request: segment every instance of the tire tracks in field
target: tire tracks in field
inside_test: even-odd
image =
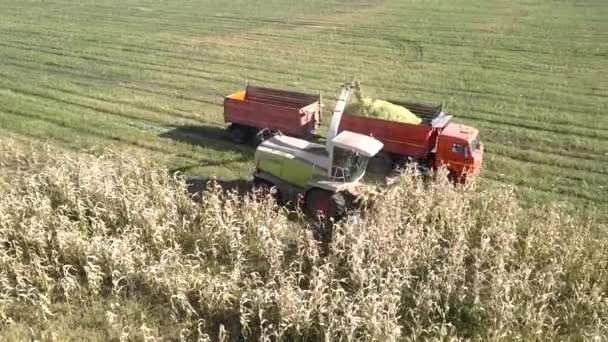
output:
[[[134,61],[126,59],[102,58],[85,55],[72,54],[59,51],[55,51],[43,49],[39,49],[23,46],[13,46],[0,42],[0,46],[3,46],[19,50],[24,50],[36,53],[42,53],[67,58],[81,59],[93,62],[97,64],[112,67],[119,66],[131,68],[135,68],[153,71],[169,75],[195,79],[200,81],[202,79],[218,83],[233,85],[236,81],[232,82],[224,78],[212,77],[207,74],[215,74],[205,69],[199,69],[195,70],[190,68],[182,68],[151,62]],[[35,64],[43,65],[45,64],[30,58],[28,61]],[[46,64],[55,65],[61,65],[65,67],[70,67],[53,61]],[[184,72],[183,69],[194,72]],[[260,80],[265,82],[268,80]],[[206,75],[201,75],[203,73]]]
[[[581,162],[601,163],[608,162],[608,156],[600,152],[594,152],[589,150],[573,152],[557,148],[552,147],[548,144],[538,144],[538,142],[524,142],[518,141],[516,144],[511,142],[507,143],[495,140],[491,142],[494,145],[501,146],[505,148],[514,148],[522,151],[526,151],[526,153],[533,152],[557,158],[566,158]]]
[[[175,123],[165,122],[151,119],[147,117],[134,116],[109,110],[106,108],[100,108],[51,95],[46,92],[39,92],[23,89],[4,87],[0,85],[0,89],[7,89],[12,92],[24,96],[44,100],[51,100],[55,102],[67,104],[69,106],[79,108],[106,115],[115,116],[122,119],[132,119],[141,122],[145,122],[167,128],[175,128]],[[48,122],[68,128],[79,130],[83,133],[100,137],[104,135],[88,128],[83,129],[82,127],[70,125],[58,118],[49,118],[45,115],[35,115],[34,117],[40,120],[46,118]],[[217,150],[218,143],[222,145],[228,146],[229,142],[223,139],[215,138],[215,139],[208,136],[202,136],[197,139],[207,142],[204,147]],[[195,124],[202,124],[209,127],[211,126],[215,127],[218,123],[198,119],[189,121]],[[10,112],[15,115],[27,116],[27,113],[10,109],[0,109],[0,111]],[[231,151],[241,153],[243,153],[243,149],[238,147],[231,146]],[[196,159],[196,155],[177,155],[183,157],[187,157],[191,159]],[[109,131],[113,131],[113,127],[109,126],[105,129]],[[65,112],[71,117],[73,117],[72,111]],[[117,136],[113,134],[111,140],[116,140]],[[36,102],[35,106],[43,105]],[[80,97],[88,97],[77,94]],[[208,143],[214,141],[213,145]],[[237,162],[244,162],[243,159]],[[126,124],[130,127],[130,122]],[[120,125],[120,122],[115,123]],[[119,140],[124,141],[124,139]]]
[[[195,67],[190,64],[188,67],[157,63],[153,62],[123,58],[119,60],[114,56],[102,53],[97,53],[94,57],[86,53],[70,53],[63,49],[52,46],[36,44],[28,44],[12,41],[12,45],[4,43],[0,43],[2,45],[16,49],[20,49],[43,53],[52,54],[67,58],[76,58],[107,63],[118,63],[118,65],[131,66],[124,63],[129,63],[135,65],[146,65],[151,70],[187,77],[198,78],[206,78],[211,81],[228,83],[224,78],[212,78],[209,76],[201,76],[190,73],[186,73],[182,70],[214,75],[224,75],[217,71],[210,69],[203,69]],[[267,65],[269,61],[265,60],[260,63],[248,64],[228,62],[225,59],[220,62],[216,59],[185,58],[180,55],[174,54],[172,57],[176,60],[185,60],[203,63],[210,66],[214,65],[220,67],[229,67],[233,70],[240,69],[254,72],[265,71],[269,69],[260,68],[260,65]],[[113,50],[121,52],[125,51],[139,53],[146,56],[150,56],[147,52],[130,49],[107,47],[103,47],[107,50]],[[292,72],[292,74],[310,79],[321,79],[317,75],[300,72]],[[330,75],[337,77],[343,74],[339,72],[334,72]],[[270,72],[278,75],[284,73],[280,71]],[[165,68],[173,71],[159,70]],[[271,80],[260,80],[266,82],[271,82]]]
[[[486,97],[490,96],[495,98],[499,98],[510,102],[514,98],[500,93],[484,91],[478,91],[467,89],[448,88],[448,90],[463,93],[468,93],[473,92]],[[596,97],[601,99],[608,98],[608,97],[600,94],[578,92],[574,89],[568,89],[567,91],[559,89],[555,89],[554,92],[558,92],[554,95],[559,97],[560,93],[564,93],[564,95],[577,95],[589,97]],[[455,64],[453,62],[447,63],[439,63],[433,60],[433,63],[439,64],[463,66],[470,67],[474,69],[479,69],[479,66],[475,63],[460,62]],[[592,114],[597,109],[592,109],[584,111],[579,108],[575,109],[569,108],[570,111],[575,111],[583,115],[590,116],[597,116],[601,114]],[[534,103],[544,105],[550,105],[553,103],[548,100],[529,98],[526,96],[529,103]],[[500,68],[495,68],[496,71],[512,72],[521,73],[523,70]],[[578,124],[582,127],[587,128],[593,128],[595,127],[585,126]],[[547,77],[547,73],[542,72],[542,75]],[[577,123],[568,123],[571,125],[577,125]],[[533,90],[537,88],[534,84]],[[343,43],[347,45],[349,43]]]
[[[152,50],[172,57],[179,60],[184,60],[182,59],[206,63],[213,63],[213,60],[203,60],[195,58],[187,57],[183,55],[176,54],[172,51],[167,49],[161,49],[138,46],[131,43],[128,45],[121,44],[100,40],[86,40],[84,41],[89,41],[94,44],[103,44],[107,47],[109,45],[122,52],[127,51],[132,51],[140,53],[148,53],[144,50]],[[591,93],[580,93],[575,90],[570,89],[564,94],[567,95],[595,96],[596,97],[605,98],[604,95]],[[523,71],[520,69],[493,67],[492,70],[500,71],[521,73]],[[460,62],[455,64],[461,66],[465,66],[473,68],[480,68],[477,63]],[[269,37],[274,37],[274,39],[288,39],[292,37],[270,34],[265,35]],[[433,61],[433,63],[454,65],[454,62],[449,62]],[[252,46],[251,46],[247,49],[255,51],[257,50],[264,51]],[[324,42],[324,44],[341,44],[338,42]],[[399,39],[391,38],[394,44],[398,43]],[[543,76],[547,75],[545,71],[537,73]],[[262,36],[265,34],[259,33],[253,33],[253,35]],[[238,65],[231,65],[234,67],[243,66],[243,62]],[[353,45],[352,42],[345,43],[343,45]],[[271,38],[265,42],[271,42],[273,38]],[[301,44],[301,39],[296,42]],[[317,42],[319,41],[309,40],[311,42]],[[359,44],[357,45],[367,46],[363,44]],[[366,60],[363,56],[361,60]],[[382,48],[387,48],[386,46],[382,46]],[[558,90],[560,93],[564,91]],[[459,45],[457,45],[463,47],[465,46]]]
[[[92,22],[98,24],[97,28],[103,28],[103,32],[110,28],[118,27],[123,29],[123,31],[114,31],[114,33],[123,33],[124,31],[139,32],[149,31],[151,27],[157,30],[163,29],[166,32],[186,34],[193,34],[200,33],[200,29],[190,26],[185,26],[181,23],[173,23],[167,20],[161,21],[158,16],[154,17],[149,17],[141,16],[141,12],[136,15],[123,15],[122,17],[114,16],[100,16],[98,11],[94,11],[88,12],[80,9],[76,15],[71,17],[70,22],[79,24],[82,27],[87,27]],[[47,18],[57,20],[66,15],[65,11],[46,8],[44,14]],[[219,26],[207,26],[206,29],[222,28],[229,29],[233,28],[233,31],[228,30],[220,32],[224,34],[240,32],[250,27],[236,26]],[[35,25],[34,21],[30,23]]]
[[[500,124],[509,125],[514,127],[519,126],[529,129],[535,129],[560,134],[566,134],[596,139],[606,138],[596,133],[594,134],[583,132],[574,132],[566,130],[561,130],[553,128],[541,127],[520,120],[516,123],[509,122],[504,120],[493,120],[483,117],[469,115],[464,118],[470,118],[474,120],[483,121],[495,124]],[[82,58],[86,60],[91,60],[106,63],[106,65],[114,65],[117,61],[113,59],[101,59],[97,57],[76,55],[77,54],[70,54],[59,51],[49,51],[45,49],[35,49],[29,46],[21,47],[21,48],[38,52],[48,53],[70,58]],[[151,66],[152,70],[160,71],[198,79],[203,78],[214,81],[224,81],[222,79],[206,77],[196,74],[162,70],[165,68],[177,69],[176,67],[168,66],[158,63],[145,62],[146,65]],[[124,64],[122,65],[130,66],[138,62],[127,61],[131,64]],[[200,72],[209,72],[205,70],[202,71],[196,70]],[[1,42],[0,45],[4,45]],[[10,45],[4,44],[5,46]]]
[[[113,100],[103,97],[98,97],[84,94],[71,90],[63,88],[46,86],[40,90],[30,87],[26,89],[18,86],[14,83],[11,85],[2,84],[0,80],[0,88],[25,97],[29,97],[44,101],[49,101],[79,108],[106,115],[114,116],[123,119],[128,119],[145,122],[149,124],[157,125],[165,127],[175,125],[175,117],[179,117],[188,123],[210,123],[199,117],[167,112],[163,111],[151,106],[142,108],[139,104],[130,103],[126,101],[119,101]],[[51,92],[58,92],[69,96],[68,98],[53,94]],[[157,117],[153,119],[148,115],[153,112]],[[123,110],[125,106],[133,110]],[[121,107],[120,111],[116,110],[115,107]],[[134,115],[133,112],[140,113],[139,115]],[[94,102],[92,104],[85,102]],[[161,119],[166,117],[166,120]]]
[[[373,36],[366,35],[340,29],[335,30],[333,26],[324,27],[320,26],[324,29],[331,29],[334,33],[338,32],[341,36],[353,38],[383,38],[384,40],[398,44],[402,41],[407,45],[412,45],[418,56],[420,57],[424,56],[422,42],[426,45],[431,44],[443,47],[463,47],[470,48],[474,47],[480,50],[488,47],[482,45],[476,46],[467,45],[454,43],[449,41],[439,41],[435,42],[426,40],[422,41],[398,36],[394,36],[383,34],[376,34]],[[511,47],[501,47],[493,46],[491,50],[520,53],[541,54],[547,56],[553,56],[554,52]],[[374,25],[367,25],[359,23],[355,25],[357,28],[375,32],[381,31],[385,32],[390,31],[398,31],[403,30],[404,26],[392,26],[385,23],[382,27]],[[289,21],[271,20],[255,18],[227,17],[223,19],[230,19],[236,21],[266,22],[267,21],[285,26],[293,26],[290,28],[294,29],[298,27],[298,23],[290,23]],[[581,55],[572,52],[570,56],[580,57]],[[318,41],[310,39],[304,39],[310,42],[318,42]],[[455,32],[452,30],[444,30],[444,32]],[[417,28],[413,27],[410,29],[415,32]],[[469,34],[473,34],[476,32],[466,31]],[[214,18],[212,15],[210,18]],[[300,39],[300,37],[294,39]]]
[[[270,24],[282,27],[287,27],[293,30],[309,26],[317,29],[332,30],[336,31],[336,21],[328,20],[323,21],[319,19],[297,19],[289,20],[266,18],[247,18],[224,15],[202,15],[207,20],[218,20],[222,27],[226,27],[227,22],[239,22],[254,23],[245,28],[252,28],[259,27],[259,24]],[[390,25],[386,21],[382,27],[375,25],[368,25],[357,22],[356,27],[365,29],[377,32],[380,28],[384,31],[398,31],[408,27],[403,25]],[[519,48],[508,50],[513,52],[538,53],[551,56],[552,52],[542,51],[523,50]],[[139,15],[135,16],[129,16],[127,20],[122,22],[129,23],[135,22],[142,17]],[[443,46],[449,46],[449,40],[435,43]],[[337,30],[343,35],[354,34],[350,31],[342,30]],[[471,34],[475,34],[475,31],[462,31]],[[454,30],[447,30],[445,28],[443,32],[454,32]],[[498,47],[493,47],[494,50],[499,50],[504,48]],[[441,26],[436,25],[438,30],[441,30]],[[91,16],[98,18],[94,12]],[[416,31],[415,26],[410,29]],[[431,43],[426,40],[424,44]],[[457,44],[451,46],[462,46]],[[183,29],[183,25],[178,26]],[[482,45],[477,47],[481,49]],[[201,17],[200,13],[197,17]],[[248,32],[251,30],[244,30]]]
[[[468,114],[461,117],[479,121],[484,121],[492,123],[503,123],[504,125],[517,126],[524,128],[544,131],[564,135],[569,135],[588,138],[603,141],[608,141],[608,131],[600,128],[594,129],[568,124],[556,123],[552,123],[552,126],[544,126],[536,125],[534,121],[529,120],[519,120],[522,118],[518,116],[507,115],[482,109],[474,111],[477,114]],[[516,119],[516,121],[509,120],[511,119]]]
[[[67,129],[71,131],[76,131],[86,135],[110,142],[117,142],[123,145],[128,145],[133,147],[145,149],[156,153],[160,153],[167,156],[175,156],[205,164],[200,167],[217,166],[225,166],[230,164],[247,162],[250,159],[240,159],[242,158],[219,162],[215,160],[200,158],[200,155],[180,153],[148,144],[144,141],[140,140],[134,140],[125,139],[121,134],[112,135],[108,135],[86,127],[77,127],[70,125],[54,116],[50,117],[43,115],[29,114],[24,112],[4,109],[0,109],[0,113],[4,112],[21,118],[26,117],[33,120],[41,121]],[[604,200],[582,193],[573,188],[558,184],[554,186],[535,183],[522,179],[514,178],[507,175],[497,174],[500,177],[492,176],[492,171],[489,172],[490,179],[500,181],[506,177],[511,184],[527,186],[534,190],[546,191],[549,193],[559,193],[578,198],[596,202],[608,202]],[[73,140],[65,139],[63,141],[69,145],[73,145]],[[520,163],[516,159],[515,163]],[[37,138],[41,137],[33,135]]]
[[[19,87],[0,85],[0,90],[7,90],[13,93],[27,98],[31,98],[43,101],[44,102],[50,101],[59,104],[67,105],[68,107],[76,107],[82,110],[86,110],[110,116],[114,116],[123,119],[127,119],[146,122],[146,123],[150,124],[166,126],[168,122],[159,121],[145,116],[134,115],[105,108],[102,108],[87,104],[82,103],[50,94],[47,92],[40,92],[29,89],[24,89]]]
[[[520,165],[526,165],[538,171],[537,173],[541,173],[550,175],[556,178],[566,179],[576,183],[581,182],[589,186],[593,186],[594,191],[605,185],[605,179],[608,174],[608,170],[604,169],[596,169],[578,165],[575,160],[570,161],[548,160],[544,160],[533,154],[545,154],[536,150],[529,150],[517,148],[510,150],[490,148],[489,153],[493,156],[498,156],[498,157]],[[571,172],[562,172],[565,170],[571,170]],[[606,190],[608,194],[608,188]]]
[[[551,167],[560,167],[548,163],[544,163],[515,157],[511,155],[504,155],[504,157],[511,159],[518,163],[534,164],[543,165]],[[564,175],[555,170],[552,175],[573,180],[574,181],[578,181],[582,180],[588,183],[594,184],[598,182],[590,179],[582,178],[578,177],[576,178],[568,175]],[[107,111],[94,107],[82,106],[85,108],[97,112],[108,113]],[[65,127],[71,127],[77,129],[80,129],[73,126],[67,125],[61,120],[52,120],[50,121],[56,124],[61,123]],[[67,103],[67,104],[80,106],[82,105],[78,103],[74,103],[70,101],[61,101]],[[165,123],[160,122],[156,122],[149,120],[144,121],[152,122],[157,124],[166,125]],[[108,114],[113,114],[122,117],[127,115],[112,113],[111,112]],[[142,118],[136,117],[130,117],[134,119],[142,120]],[[83,132],[91,134],[91,130],[86,130]],[[116,140],[114,136],[111,140]],[[33,94],[38,97],[39,94]],[[30,92],[28,95],[33,96]],[[581,171],[587,171],[586,169]],[[45,99],[44,95],[42,98]]]
[[[169,67],[166,65],[157,63],[153,63],[147,62],[148,65],[164,68]],[[213,73],[215,72],[210,72],[209,70],[203,69],[196,69],[195,71],[202,72]],[[477,93],[481,96],[487,96],[488,92],[479,92]],[[82,57],[75,55],[69,55],[70,57],[77,58],[85,58],[87,57]],[[582,128],[589,129],[594,129],[587,126],[578,125]],[[230,66],[238,66],[242,68],[244,67],[241,65],[237,65],[233,64]],[[570,126],[574,125],[572,123],[567,123],[566,125]],[[129,60],[129,62],[136,63],[135,61]],[[177,69],[177,67],[172,67],[170,68]],[[187,76],[194,77],[196,76],[188,75]],[[166,53],[166,50],[162,51]],[[468,90],[466,91],[470,92],[472,91]],[[504,113],[500,115],[504,116]],[[121,51],[125,49],[120,49]],[[63,56],[69,56],[67,55],[63,54],[65,55]],[[561,123],[556,123],[559,124],[563,124]],[[144,53],[143,51],[140,53]]]
[[[182,100],[189,101],[212,106],[221,106],[221,101],[216,102],[208,101],[204,99],[175,93],[175,85],[169,85],[145,80],[145,84],[151,84],[158,88],[163,88],[164,92],[157,90],[147,89],[130,84],[137,82],[132,82],[119,80],[119,81],[102,77],[96,74],[88,73],[85,69],[58,63],[50,63],[40,64],[35,61],[27,60],[34,65],[20,63],[4,59],[1,65],[7,65],[21,69],[25,72],[35,70],[42,72],[49,71],[50,67],[54,69],[52,71],[61,75],[66,75],[80,79],[86,79],[93,80],[97,83],[86,83],[81,81],[73,80],[69,83],[77,84],[89,87],[95,87],[101,84],[111,87],[123,88],[153,95],[158,95],[170,98],[176,98]],[[216,92],[212,93],[202,91],[197,89],[197,93],[213,96],[222,97],[224,96]],[[177,88],[183,91],[191,89],[183,88]],[[174,92],[169,92],[167,88],[171,88]],[[75,73],[74,69],[80,71]],[[187,112],[185,109],[180,111]],[[3,74],[9,78],[9,75]]]
[[[497,126],[479,121],[476,125],[478,129],[482,132],[482,141],[486,137],[493,137],[489,142],[507,147],[517,149],[520,145],[525,149],[542,152],[559,157],[567,157],[575,159],[584,160],[603,163],[608,156],[607,148],[599,149],[593,144],[593,141],[585,140],[569,141],[545,132],[523,129],[517,127],[503,126]],[[491,153],[490,149],[487,153]],[[550,147],[555,145],[555,148]]]
[[[548,174],[543,170],[538,170],[532,174],[528,174],[529,177],[522,177],[518,175],[506,174],[485,167],[482,178],[485,179],[500,181],[507,181],[512,185],[518,185],[527,187],[532,190],[540,190],[555,194],[556,193],[567,195],[572,197],[586,200],[597,203],[608,203],[607,197],[601,195],[608,192],[608,190],[588,187],[580,188],[583,181],[576,179],[569,179],[559,174],[551,173],[549,178],[544,175]],[[515,163],[520,165],[528,163],[508,160],[503,160],[503,162],[510,163]]]
[[[97,59],[94,57],[78,54],[67,54],[61,49],[48,46],[42,46],[38,45],[38,49],[35,49],[30,46],[21,46],[15,48],[33,49],[34,51],[38,51],[46,53],[54,53],[65,57],[89,59]],[[142,63],[157,68],[168,68],[172,69],[174,73],[185,76],[200,78],[202,76],[181,72],[179,67],[157,63],[137,61],[137,62],[129,59],[127,62],[136,64],[137,63]],[[584,129],[595,131],[597,128],[570,122],[565,123],[561,120],[551,119],[553,120],[545,120],[545,122],[557,125],[569,126],[575,126]],[[495,97],[499,94],[490,94],[482,91],[448,88],[448,90],[452,92],[469,93],[475,93],[482,97],[487,96]],[[223,63],[213,63],[208,60],[194,59],[189,59],[195,61],[210,64],[223,65],[227,65],[235,68],[239,67],[244,68],[241,64],[221,62]],[[192,71],[210,74],[216,74],[208,69],[195,68],[191,66],[192,67],[188,68]],[[134,51],[128,49],[120,48],[116,48],[116,50],[121,52],[125,51]],[[112,56],[104,55],[111,62],[115,61]],[[303,77],[312,78],[311,76],[298,73],[298,75]],[[209,80],[218,81],[221,79],[207,77]],[[45,49],[51,49],[58,50],[56,53]],[[511,117],[522,120],[520,116],[512,116]],[[135,51],[135,52],[144,54],[144,51]],[[501,112],[501,116],[510,115]],[[427,89],[418,88],[418,90],[426,91]],[[503,100],[508,100],[509,98],[503,96]],[[589,115],[588,111],[584,113]],[[177,58],[174,54],[172,57]],[[588,137],[593,135],[587,134]],[[108,60],[104,60],[104,62],[108,62]],[[256,69],[248,69],[251,70],[258,70]]]
[[[124,135],[118,134],[112,135],[103,133],[91,128],[70,125],[56,116],[51,116],[35,114],[9,109],[0,109],[0,113],[9,114],[21,118],[26,118],[43,122],[72,131],[75,131],[90,137],[111,142],[118,142],[122,145],[126,145],[147,150],[169,156],[182,158],[207,164],[200,165],[201,167],[222,166],[238,163],[243,163],[249,161],[250,156],[243,151],[237,149],[231,152],[241,155],[236,159],[220,161],[216,160],[201,158],[200,154],[194,153],[190,154],[163,148],[149,144],[145,140],[139,139],[127,139]],[[215,151],[222,152],[210,145],[204,147]],[[72,145],[73,141],[66,138],[64,142]],[[201,137],[201,139],[210,141],[213,139],[206,139]],[[217,140],[216,142],[224,143],[226,142]]]
[[[582,180],[589,184],[604,185],[608,171],[591,169],[583,167],[570,163],[559,164],[548,160],[544,161],[537,158],[530,158],[523,149],[516,149],[511,153],[497,149],[492,149],[490,154],[520,163],[531,164],[539,167],[543,169],[551,169],[549,172],[554,176],[578,181]],[[564,174],[562,170],[571,170],[579,174],[578,175],[570,174]],[[532,151],[536,153],[539,151]]]
[[[241,83],[242,79],[231,81],[226,77],[214,77],[209,75],[219,75],[219,73],[209,69],[202,69],[190,67],[186,68],[151,62],[134,61],[129,59],[116,59],[112,57],[108,57],[102,58],[85,55],[66,53],[62,51],[54,51],[41,48],[36,49],[30,46],[13,46],[6,44],[0,42],[0,46],[6,46],[18,50],[23,50],[59,56],[66,58],[82,59],[90,61],[110,67],[117,66],[122,66],[131,68],[135,67],[141,69],[153,71],[169,75],[195,79],[199,81],[202,79],[218,83],[222,83],[233,86],[236,83]],[[257,81],[263,83],[271,84],[273,80],[264,78],[249,76],[249,80]],[[229,63],[222,62],[214,64],[221,66],[230,66]],[[39,64],[41,64],[40,61],[30,59],[29,62]],[[241,65],[231,64],[242,69],[247,69]],[[252,71],[259,71],[263,69],[248,69]],[[55,61],[50,63],[57,65],[61,65]],[[192,72],[181,71],[185,69]],[[141,68],[143,64],[146,68]],[[274,73],[281,74],[279,71]],[[297,74],[301,76],[306,75]]]
[[[137,67],[146,66],[147,70],[162,72],[173,75],[200,79],[201,78],[206,78],[195,73],[180,71],[184,69],[201,73],[208,72],[207,70],[187,68],[179,68],[165,65],[160,63],[140,61],[135,61],[127,59],[116,59],[104,56],[104,58],[96,57],[84,54],[70,53],[58,48],[53,48],[32,44],[29,45],[23,44],[12,45],[0,42],[0,46],[4,46],[10,48],[29,51],[36,53],[41,53],[53,55],[65,58],[72,58],[85,60],[110,67],[114,66]],[[222,82],[222,79],[209,79],[207,80]],[[30,62],[35,62],[34,60],[30,60]],[[170,69],[171,71],[165,70],[163,69]]]
[[[243,23],[252,24],[238,27],[253,28],[259,28],[261,24],[265,24],[282,26],[309,27],[315,27],[332,24],[334,28],[338,27],[334,21],[323,20],[328,16],[319,17],[323,12],[313,14],[309,17],[301,19],[296,17],[295,19],[271,18],[260,17],[254,18],[244,18],[239,16],[223,14],[210,15],[198,12],[196,13],[189,12],[181,6],[179,9],[162,8],[162,12],[164,16],[160,24],[158,15],[161,10],[157,10],[147,13],[138,12],[131,14],[125,14],[121,13],[119,17],[103,17],[104,22],[119,23],[130,25],[148,25],[149,28],[153,24],[166,28],[178,28],[183,29],[185,25],[179,24],[170,24],[176,19],[180,19],[180,23],[189,20],[189,22],[197,22],[202,20],[206,23],[211,22],[218,22],[225,25],[228,22]],[[101,19],[98,13],[118,9],[117,7],[94,4],[89,4],[84,8],[79,8],[78,15],[75,19],[86,22],[97,19]],[[365,1],[360,4],[355,5],[351,4],[348,6],[355,6],[354,11],[363,10],[377,6],[383,1]],[[45,14],[51,14],[57,16],[65,15],[65,11],[53,7],[44,9]],[[20,12],[22,8],[13,8]],[[339,14],[348,14],[351,12],[343,12]],[[128,9],[132,10],[132,6]]]
[[[414,39],[388,35],[377,35],[371,36],[362,34],[358,34],[350,33],[339,33],[345,37],[351,37],[371,39],[376,39],[381,38],[385,41],[397,45],[413,45],[419,56],[424,55],[424,49],[423,45],[436,45],[442,47],[450,47],[471,49],[473,46],[445,41],[414,40]],[[256,36],[264,36],[277,39],[291,40],[296,44],[301,44],[303,40],[311,44],[355,46],[362,46],[379,48],[381,47],[372,45],[368,46],[355,42],[333,42],[321,41],[310,38],[300,37],[292,37],[280,34],[266,33],[255,33]],[[510,63],[505,63],[505,66],[484,64],[483,67],[494,70],[512,73],[524,73],[528,74],[532,73],[544,76],[550,75],[547,71],[536,68],[530,66],[520,65],[516,68],[509,67]],[[427,62],[440,64],[451,65],[472,66],[470,67],[480,68],[479,63],[468,62],[461,60],[455,62],[452,58],[445,61],[434,59]],[[492,47],[492,51],[505,51],[518,53],[518,54],[527,52],[519,49],[502,49],[498,47]],[[587,66],[588,72],[596,71],[596,66]],[[581,69],[584,67],[579,63],[576,68]],[[554,66],[560,66],[555,64],[547,64]],[[551,53],[546,53],[546,55],[554,55]],[[399,43],[403,40],[404,44]],[[595,94],[588,94],[592,96]]]
[[[157,91],[153,91],[125,85],[121,85],[123,87],[140,91],[152,93],[152,94],[170,97],[171,94],[164,93]],[[112,102],[112,101],[104,97],[96,97],[95,100],[103,101]],[[134,104],[123,101],[121,104],[125,104],[137,108],[138,106]],[[197,120],[201,119],[196,117],[190,116],[186,116],[185,119]],[[67,91],[73,95],[82,96],[82,94]],[[166,125],[166,122],[155,122],[155,124],[159,124]],[[198,99],[188,98],[188,100],[194,101],[198,101]],[[90,86],[93,84],[82,84],[86,86]],[[143,108],[147,110],[151,110],[153,108]],[[82,74],[78,74],[77,73],[78,77],[82,77]],[[97,107],[92,107],[96,110],[98,110]],[[127,116],[124,114],[119,114],[122,116]],[[61,91],[65,89],[56,89]],[[144,119],[149,120],[149,118],[147,117]],[[164,113],[157,112],[162,115]],[[138,116],[134,118],[139,118]],[[555,154],[558,155],[560,154]]]
[[[510,123],[506,123],[502,121],[491,120],[487,120],[486,118],[486,121],[491,123],[501,125],[508,124],[514,127],[520,128],[518,127],[521,126],[521,122],[519,122],[516,124]],[[546,131],[556,133],[563,133],[563,131],[550,130],[544,129]],[[532,129],[537,129],[537,127],[533,126],[529,126],[525,128]],[[141,89],[136,89],[141,91],[143,90]],[[478,120],[480,120],[479,118],[475,118]],[[166,95],[168,94],[164,94],[162,95]],[[482,120],[484,120],[484,119],[480,119]]]
[[[523,191],[532,191],[542,193],[551,196],[555,196],[555,194],[559,194],[571,199],[575,199],[579,201],[583,201],[588,204],[596,206],[598,202],[608,204],[608,201],[599,200],[595,197],[584,195],[580,195],[567,188],[565,189],[560,189],[550,188],[546,186],[540,187],[530,185],[530,183],[523,180],[514,178],[501,174],[489,171],[487,171],[489,177],[485,177],[482,179],[492,182],[494,182],[511,187],[514,187]]]
[[[208,75],[226,75],[212,69],[206,69],[196,68],[192,66],[187,67],[156,63],[139,60],[126,59],[124,58],[119,60],[112,56],[100,54],[95,55],[104,57],[105,58],[93,57],[85,54],[67,53],[62,49],[46,46],[41,46],[34,48],[30,45],[24,46],[24,44],[14,43],[18,45],[3,44],[11,48],[56,55],[67,58],[79,58],[87,60],[91,60],[108,66],[119,65],[130,67],[143,65],[149,66],[147,69],[168,74],[199,79],[203,78],[213,82],[229,84],[240,83],[242,79],[232,82],[224,78],[212,77]],[[258,68],[253,68],[248,65],[223,61],[221,62],[211,59],[206,60],[189,58],[188,60],[204,63],[207,65],[214,65],[220,67],[231,67],[232,70],[240,69],[255,72],[267,70],[259,68],[260,63],[257,63]],[[300,72],[291,74],[312,79],[316,78],[320,79],[318,76],[308,75]],[[183,69],[197,73],[203,73],[205,76],[182,71]],[[266,82],[271,82],[271,79],[262,79],[258,78],[259,81]],[[274,74],[283,74],[279,70]],[[256,80],[251,75],[249,79]],[[334,73],[337,77],[341,73]],[[142,51],[141,54],[147,54]]]
[[[139,112],[152,113],[158,116],[167,117],[174,119],[175,117],[192,122],[200,122],[201,118],[195,114],[184,110],[166,109],[141,103],[130,102],[109,97],[82,93],[65,87],[52,86],[47,84],[43,88],[54,92],[58,92],[88,101],[100,102],[102,104],[108,104],[121,107],[126,106],[133,108]],[[130,89],[155,95],[160,95],[170,97],[171,95],[167,93],[157,92],[135,87],[126,86],[122,86],[122,88]],[[71,83],[87,87],[93,87],[96,85],[94,84],[75,81]],[[0,75],[5,79],[11,79],[11,77],[0,72]],[[193,98],[189,101],[203,102]],[[17,83],[19,82],[12,77],[13,82]],[[145,120],[150,120],[147,116]]]
[[[594,134],[583,132],[577,132],[553,128],[534,125],[523,121],[514,122],[493,118],[494,116],[490,114],[482,111],[477,111],[478,113],[490,115],[483,116],[468,114],[462,117],[468,120],[480,122],[484,122],[500,126],[508,126],[520,129],[525,129],[535,131],[541,131],[551,133],[561,137],[568,136],[579,137],[602,141],[608,141],[608,137],[602,134]],[[608,131],[602,131],[603,133],[608,134]]]

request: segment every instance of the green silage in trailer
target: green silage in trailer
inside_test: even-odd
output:
[[[373,99],[368,96],[349,105],[346,110],[347,112],[364,116],[373,117],[385,120],[415,124],[420,124],[422,120],[406,108],[402,106],[396,105],[386,101],[377,99]]]
[[[355,91],[355,99],[346,108],[346,112],[353,114],[386,120],[414,124],[420,124],[422,120],[405,107],[401,106],[382,100],[364,96],[358,81],[354,81]]]

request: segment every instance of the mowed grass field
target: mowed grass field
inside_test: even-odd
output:
[[[455,1],[371,0],[339,1],[148,1],[144,0],[0,1],[0,134],[32,140],[46,141],[80,151],[95,151],[109,146],[142,149],[175,171],[234,179],[251,177],[253,148],[233,145],[223,137],[222,97],[242,87],[246,79],[255,84],[321,92],[327,100],[333,99],[341,83],[357,75],[369,95],[381,98],[397,98],[444,102],[457,121],[479,127],[486,149],[482,181],[516,184],[528,199],[565,199],[577,204],[605,207],[608,201],[608,2],[601,0],[576,1],[489,1],[465,0]],[[326,122],[332,105],[328,100],[326,111]]]

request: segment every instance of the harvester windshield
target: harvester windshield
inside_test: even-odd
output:
[[[352,182],[357,181],[362,178],[365,172],[369,159],[368,157],[362,155],[355,151],[348,150],[334,146],[334,161],[332,167],[332,177],[337,180],[347,182]]]

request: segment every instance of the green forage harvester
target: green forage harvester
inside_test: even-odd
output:
[[[355,82],[356,91],[355,92],[355,101],[349,104],[346,109],[348,113],[377,118],[385,120],[407,123],[414,124],[421,124],[422,120],[403,106],[396,105],[386,101],[363,96],[359,83]]]

